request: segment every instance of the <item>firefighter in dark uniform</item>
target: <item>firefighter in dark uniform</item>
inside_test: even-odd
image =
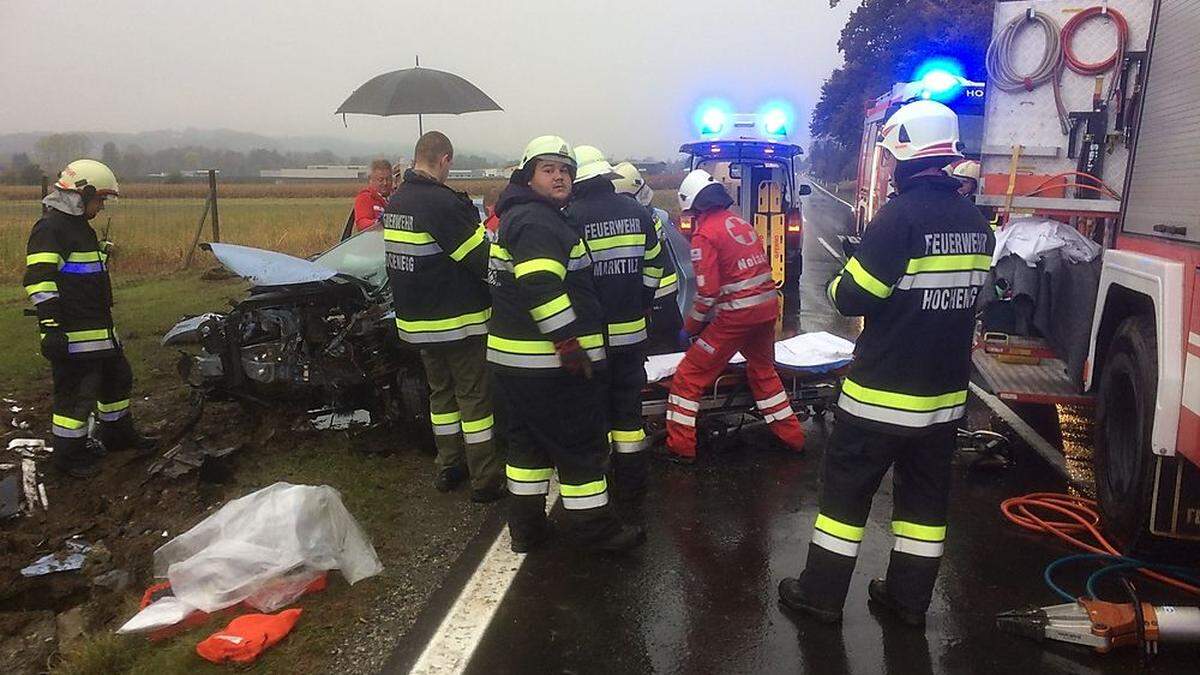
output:
[[[957,117],[948,107],[934,101],[918,101],[902,107],[884,124],[880,145],[895,161],[896,194],[867,226],[860,248],[828,286],[829,298],[840,314],[865,318],[850,372],[845,378],[837,410],[837,423],[824,458],[820,503],[804,572],[779,584],[780,602],[826,623],[839,621],[874,493],[888,469],[894,467],[893,547],[886,578],[873,580],[868,587],[870,599],[909,625],[924,625],[944,546],[948,494],[957,423],[966,414],[975,302],[988,274],[995,238],[978,210],[958,192],[959,183],[942,169],[959,156]]]
[[[50,361],[54,392],[52,427],[55,465],[73,478],[86,478],[98,473],[100,453],[130,449],[147,450],[155,447],[156,441],[137,432],[129,410],[133,375],[116,332],[112,315],[113,295],[107,264],[110,242],[100,242],[89,223],[104,207],[106,198],[119,196],[118,182],[110,169],[98,161],[83,159],[68,164],[43,203],[47,207],[42,218],[34,225],[28,242],[24,288],[36,310],[39,323],[41,352]],[[89,442],[88,415],[95,413],[99,445]]]
[[[438,451],[435,487],[440,491],[450,491],[470,475],[473,502],[491,502],[503,496],[502,460],[497,456],[493,436],[494,423],[486,357],[487,322],[491,314],[491,299],[486,282],[488,242],[476,208],[469,197],[445,185],[453,159],[453,146],[443,133],[431,130],[419,138],[414,153],[414,163],[392,195],[382,217],[388,272],[392,287],[398,333],[401,340],[420,348],[430,391],[431,421]]]
[[[678,276],[667,248],[665,226],[671,222],[666,211],[651,205],[654,193],[636,167],[628,161],[614,165],[613,170],[620,176],[612,181],[616,192],[632,199],[648,210],[656,233],[664,248],[661,268],[648,264],[646,270],[651,277],[658,274],[661,269],[653,304],[648,349],[664,348],[668,351],[674,351],[677,347],[682,326],[682,317],[678,304]]]
[[[576,146],[577,171],[571,201],[565,212],[590,253],[595,286],[605,315],[608,364],[608,427],[612,451],[613,492],[617,503],[632,519],[637,519],[645,489],[647,467],[646,438],[641,411],[641,390],[646,385],[645,364],[649,315],[666,266],[665,248],[660,242],[649,211],[634,201],[616,193],[612,179],[620,177],[598,149],[591,146]]]
[[[500,221],[496,242],[491,247],[489,274],[494,310],[489,326],[487,358],[495,370],[498,389],[506,404],[507,482],[510,494],[509,527],[514,552],[527,552],[546,540],[551,532],[544,510],[552,476],[557,469],[562,504],[574,530],[587,545],[602,550],[626,550],[643,542],[644,530],[621,524],[610,503],[606,476],[609,466],[608,428],[601,372],[606,366],[604,314],[594,287],[591,259],[579,235],[561,211],[569,198],[576,165],[569,143],[556,136],[541,136],[528,143],[520,165],[495,205]]]

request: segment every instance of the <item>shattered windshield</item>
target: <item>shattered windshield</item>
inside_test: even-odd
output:
[[[336,271],[340,274],[352,276],[361,280],[376,288],[382,287],[387,281],[382,227],[376,226],[353,236],[314,258],[313,262]]]

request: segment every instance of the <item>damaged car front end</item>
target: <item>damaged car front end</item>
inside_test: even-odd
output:
[[[235,399],[269,406],[290,405],[326,415],[367,410],[371,421],[427,428],[428,398],[419,353],[397,339],[385,266],[382,230],[375,228],[361,233],[308,260],[275,252],[227,244],[205,246],[229,271],[250,281],[249,295],[225,313],[210,313],[182,320],[163,336],[163,345],[197,344],[200,349],[184,351],[178,364],[183,379],[211,399]]]

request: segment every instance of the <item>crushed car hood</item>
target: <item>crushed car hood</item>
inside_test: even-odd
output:
[[[314,262],[282,253],[233,244],[211,243],[208,247],[221,264],[235,274],[249,280],[257,286],[272,286],[298,284],[325,281],[337,275],[337,271]]]

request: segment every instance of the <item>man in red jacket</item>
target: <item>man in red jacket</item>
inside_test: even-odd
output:
[[[386,160],[379,159],[372,162],[367,185],[357,194],[354,204],[354,231],[358,232],[374,226],[379,220],[388,204],[388,198],[393,189],[393,177],[391,164]]]
[[[685,179],[679,189],[681,210],[695,214],[697,225],[692,241],[691,257],[698,288],[694,304],[685,321],[684,332],[695,339],[673,377],[667,410],[668,448],[672,459],[689,464],[695,461],[696,443],[695,426],[702,392],[713,383],[737,351],[746,358],[746,377],[759,410],[775,435],[792,450],[801,451],[806,438],[774,367],[774,328],[778,310],[778,297],[765,249],[753,226],[727,209],[733,203],[722,185],[704,170],[694,170]]]

